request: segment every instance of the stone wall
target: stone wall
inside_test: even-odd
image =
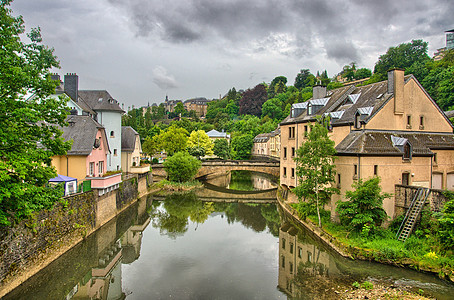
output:
[[[152,175],[148,173],[141,176],[135,176],[122,182],[120,188],[100,196],[94,191],[72,195],[64,198],[49,211],[42,211],[34,217],[23,221],[13,227],[0,228],[0,298],[9,290],[31,276],[76,244],[83,238],[96,230],[120,213],[125,208],[138,199],[139,189],[141,194],[145,194],[152,181]]]
[[[97,226],[96,221],[96,198],[92,192],[78,194],[70,197],[64,198],[61,202],[56,204],[53,210],[45,211],[41,212],[33,218],[25,220],[11,228],[1,228],[0,231],[0,282],[8,275],[13,273],[22,268],[40,253],[44,252],[48,248],[61,241],[66,237],[72,234],[84,234]]]
[[[413,186],[395,185],[395,217],[405,214],[411,203],[419,187]],[[429,196],[425,205],[433,212],[440,212],[448,199],[443,195],[443,190],[431,189]]]

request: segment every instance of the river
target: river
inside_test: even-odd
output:
[[[354,281],[378,281],[397,286],[402,285],[424,290],[425,295],[432,295],[440,299],[452,299],[454,286],[433,276],[412,271],[373,263],[344,259],[320,243],[303,228],[295,223],[279,209],[275,203],[262,204],[252,203],[228,203],[217,197],[216,202],[199,200],[200,191],[181,195],[174,194],[161,197],[150,195],[140,199],[114,219],[7,295],[2,299],[230,299],[336,299],[336,291],[350,287]],[[206,193],[210,187],[216,185],[225,190],[225,200],[231,201],[243,190],[254,198],[254,193],[275,188],[276,182],[264,174],[233,172],[229,175],[214,178],[207,182]]]

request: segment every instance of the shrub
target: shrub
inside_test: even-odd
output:
[[[167,159],[164,163],[164,167],[168,175],[169,180],[175,182],[184,182],[189,181],[194,178],[198,171],[201,165],[201,162],[186,152],[178,152],[171,157],[167,158]]]
[[[158,164],[159,162],[160,161],[156,158],[153,158],[152,161],[153,164]]]

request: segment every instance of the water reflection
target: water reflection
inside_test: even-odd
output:
[[[350,288],[354,281],[362,282],[367,280],[372,281],[378,281],[391,286],[403,286],[410,287],[415,291],[422,289],[426,295],[431,295],[439,299],[451,299],[454,286],[433,276],[410,270],[364,261],[354,261],[342,257],[323,244],[304,228],[297,224],[285,213],[281,212],[281,222],[279,230],[279,261],[278,288],[292,299],[334,299],[338,297],[337,291],[341,291]]]
[[[218,174],[209,176],[206,181],[210,184],[215,186],[222,187],[232,190],[247,191],[253,191],[273,189],[277,187],[277,179],[272,176],[268,174],[264,173],[249,171],[231,171],[225,174]]]

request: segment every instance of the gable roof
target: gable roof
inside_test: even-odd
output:
[[[79,98],[89,106],[92,110],[97,111],[114,111],[124,113],[124,112],[120,107],[118,101],[113,98],[106,90],[79,90],[78,92]]]
[[[62,128],[61,129],[63,132],[62,136],[66,142],[72,140],[73,142],[71,149],[66,153],[69,155],[88,155],[92,152],[97,133],[100,129],[104,132],[104,127],[89,116],[77,115],[70,115],[66,120],[70,125]],[[108,147],[107,140],[105,140],[107,149],[109,152]],[[105,131],[104,134],[105,137]]]
[[[208,137],[213,138],[230,138],[230,135],[225,132],[220,132],[214,129],[207,132]]]
[[[122,126],[121,129],[121,151],[128,152],[133,152],[135,148],[136,138],[136,137],[140,135],[130,126]]]
[[[368,155],[396,155],[398,156],[403,154],[403,146],[408,142],[412,147],[413,155],[433,155],[431,150],[440,149],[454,149],[454,134],[444,133],[411,132],[403,131],[386,131],[364,130],[350,132],[336,147],[337,152],[341,155],[355,155],[359,154]]]

